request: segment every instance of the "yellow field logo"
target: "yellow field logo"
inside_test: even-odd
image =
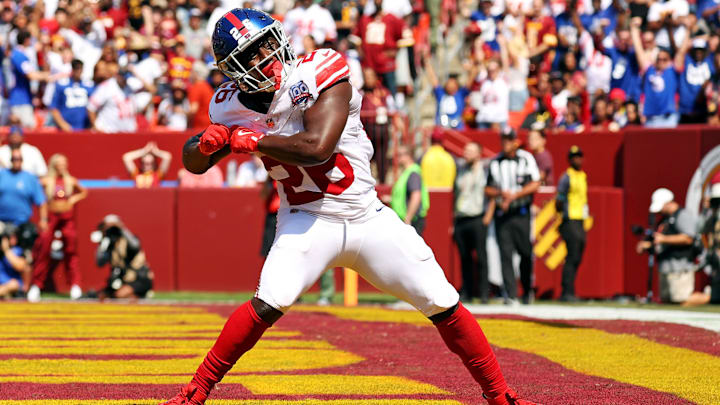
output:
[[[535,239],[534,252],[535,256],[539,258],[544,258],[544,263],[549,270],[555,270],[564,260],[567,254],[567,249],[565,243],[560,236],[558,229],[562,221],[562,216],[555,210],[555,199],[551,199],[546,202],[536,216],[534,222],[534,241]],[[586,232],[592,228],[593,224],[593,220],[592,216],[588,216],[584,222],[584,228]]]

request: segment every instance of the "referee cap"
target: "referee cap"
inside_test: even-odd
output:
[[[664,205],[674,200],[674,195],[669,189],[665,188],[659,188],[653,192],[651,199],[651,204],[649,208],[649,213],[659,213],[662,209]]]
[[[584,154],[580,147],[576,145],[572,145],[569,150],[568,153],[568,159],[570,159],[576,156],[584,156]]]

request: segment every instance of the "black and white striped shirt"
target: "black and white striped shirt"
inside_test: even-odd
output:
[[[502,192],[519,192],[524,186],[533,181],[540,181],[540,174],[535,160],[532,154],[522,149],[518,149],[514,158],[507,157],[504,153],[501,153],[491,161],[488,170],[487,186],[496,188]],[[523,208],[527,208],[532,202],[532,195],[528,195],[511,202],[508,212],[513,213]]]

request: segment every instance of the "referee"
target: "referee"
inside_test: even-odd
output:
[[[520,268],[520,277],[523,289],[523,304],[529,304],[533,297],[532,285],[533,281],[532,246],[530,238],[530,206],[540,183],[540,174],[536,163],[531,153],[520,149],[516,133],[511,128],[501,134],[502,152],[492,160],[489,167],[487,185],[484,191],[488,197],[496,199],[495,226],[498,244],[500,251],[504,287],[506,292],[505,305],[517,305],[517,288],[512,261],[512,255],[515,250],[521,257]]]

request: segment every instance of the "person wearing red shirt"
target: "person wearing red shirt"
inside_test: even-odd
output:
[[[382,0],[375,0],[376,12],[372,15],[362,15],[356,29],[355,35],[362,42],[363,60],[363,66],[371,68],[381,76],[383,84],[395,96],[397,89],[395,76],[397,48],[411,46],[414,42],[411,31],[407,27],[403,20],[391,14],[385,13],[382,9]]]
[[[192,71],[190,77],[191,84],[188,88],[187,94],[190,105],[190,110],[191,120],[189,128],[205,128],[211,124],[208,111],[214,92],[212,86],[207,82],[208,70],[205,64],[198,61],[193,64]]]

